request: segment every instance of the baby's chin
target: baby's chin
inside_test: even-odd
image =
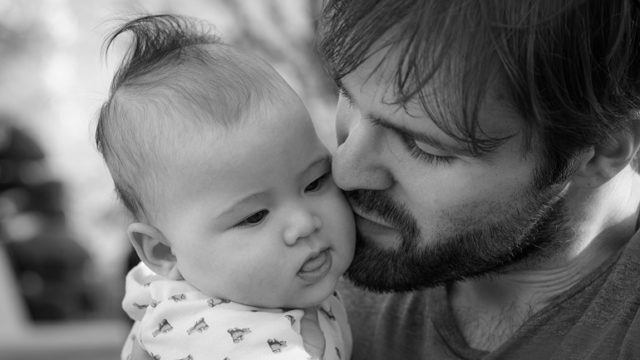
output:
[[[314,292],[311,297],[309,294],[292,296],[287,299],[266,299],[263,297],[259,299],[251,298],[227,298],[220,296],[213,296],[209,295],[214,301],[222,303],[231,302],[261,309],[281,309],[285,310],[311,308],[320,304],[331,296],[334,292],[333,289],[332,291]]]
[[[257,294],[246,294],[234,296],[215,294],[206,294],[208,296],[248,306],[267,309],[302,309],[317,306],[326,300],[335,293],[335,289],[340,276],[335,276],[332,270],[325,278],[313,284],[294,284],[295,288],[279,289],[283,291],[278,295],[271,291],[263,291]]]
[[[270,309],[281,309],[286,310],[312,308],[321,304],[335,293],[335,283],[334,286],[327,286],[326,289],[307,289],[302,293],[298,292],[281,301],[275,301],[265,302],[263,298],[262,301],[257,301],[252,304],[245,304],[247,305]]]
[[[333,277],[329,278],[326,278],[320,283],[312,285],[308,287],[295,297],[293,302],[287,304],[282,308],[309,308],[319,305],[330,297],[335,294],[338,277]]]

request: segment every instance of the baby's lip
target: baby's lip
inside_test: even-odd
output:
[[[318,252],[314,252],[307,257],[297,273],[298,276],[304,280],[310,282],[315,282],[325,277],[331,268],[332,262],[332,258],[331,253],[328,248]]]

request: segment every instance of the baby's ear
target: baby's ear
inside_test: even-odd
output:
[[[127,230],[127,234],[130,241],[140,259],[154,272],[169,279],[179,279],[180,275],[177,266],[177,260],[172,251],[170,243],[165,237],[160,230],[150,225],[138,222],[130,224]]]

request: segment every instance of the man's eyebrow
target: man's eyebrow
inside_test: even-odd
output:
[[[415,131],[404,126],[395,124],[379,116],[369,115],[369,117],[373,124],[386,128],[403,135],[411,137],[418,141],[449,154],[469,157],[473,156],[472,152],[466,146],[449,144],[445,143],[433,136],[420,132]]]
[[[460,145],[456,145],[446,144],[434,137],[424,133],[420,133],[400,125],[397,125],[388,120],[383,117],[374,115],[368,115],[367,117],[375,124],[404,135],[407,135],[416,139],[444,152],[454,155],[465,156],[469,157],[474,156],[468,147]],[[350,92],[344,86],[341,79],[335,79],[335,82],[341,94],[350,104],[354,104],[354,99]]]

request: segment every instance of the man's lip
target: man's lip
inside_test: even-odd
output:
[[[396,229],[380,223],[360,216],[356,214],[355,219],[359,241],[377,245],[382,248],[390,248],[396,244],[401,240],[399,231]]]
[[[369,223],[383,228],[390,229],[395,229],[394,227],[386,222],[381,220],[377,217],[374,217],[368,214],[366,214],[360,210],[356,207],[352,207],[352,210],[356,218],[356,221],[360,220],[362,222]]]

